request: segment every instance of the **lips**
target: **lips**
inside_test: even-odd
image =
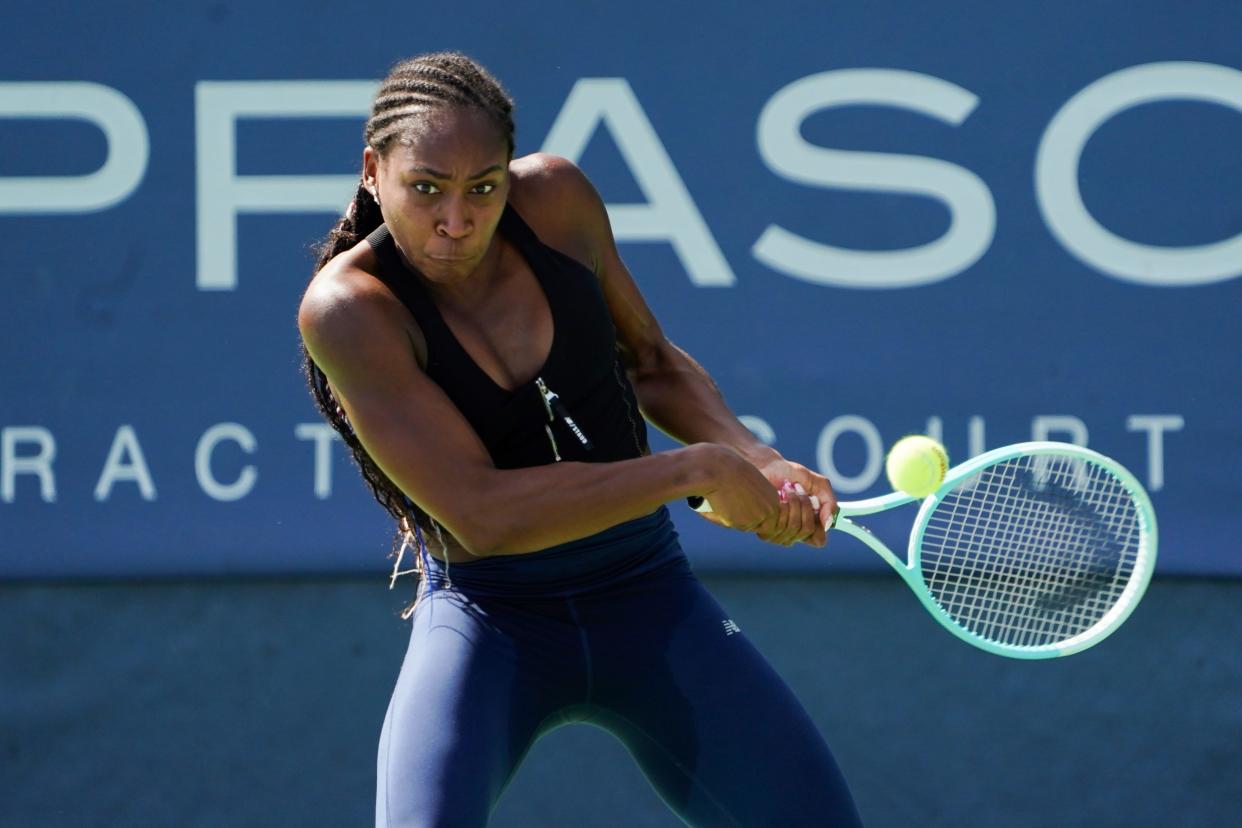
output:
[[[451,254],[434,254],[428,253],[428,258],[434,261],[449,263],[457,263],[471,260],[475,257],[471,255],[450,253]]]

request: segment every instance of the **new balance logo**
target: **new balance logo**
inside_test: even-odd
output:
[[[727,636],[731,636],[741,632],[740,628],[732,619],[724,619],[722,622],[722,626]]]

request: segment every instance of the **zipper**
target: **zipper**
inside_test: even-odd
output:
[[[542,377],[537,377],[535,383],[540,393],[548,419],[545,429],[547,434],[556,460],[561,460],[551,425],[559,418],[576,438],[586,451],[593,450],[593,444],[582,429],[578,426],[557,394],[548,387]]]
[[[550,425],[554,420],[554,415],[551,403],[549,390],[541,377],[537,377],[535,381],[543,402],[547,416],[548,422],[544,424],[544,428],[550,443],[554,457],[555,462],[560,462],[562,459],[559,453],[556,441]]]
[[[544,425],[545,431],[548,437],[554,456],[554,461],[559,462],[563,459],[559,454],[557,445],[552,431],[550,425],[545,423]]]
[[[555,420],[550,398],[551,393],[541,377],[536,377],[535,383],[541,395],[545,408],[549,422]]]

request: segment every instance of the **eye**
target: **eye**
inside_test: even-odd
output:
[[[496,189],[496,185],[492,183],[481,183],[472,188],[472,193],[482,195],[488,195]]]
[[[413,188],[419,193],[427,195],[438,194],[440,191],[436,185],[430,182],[421,181],[414,183]]]

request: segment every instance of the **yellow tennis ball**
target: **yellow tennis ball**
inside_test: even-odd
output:
[[[928,437],[919,435],[904,437],[892,446],[886,460],[886,472],[890,483],[894,489],[917,498],[923,498],[935,491],[942,483],[948,469],[948,457],[943,445]]]

